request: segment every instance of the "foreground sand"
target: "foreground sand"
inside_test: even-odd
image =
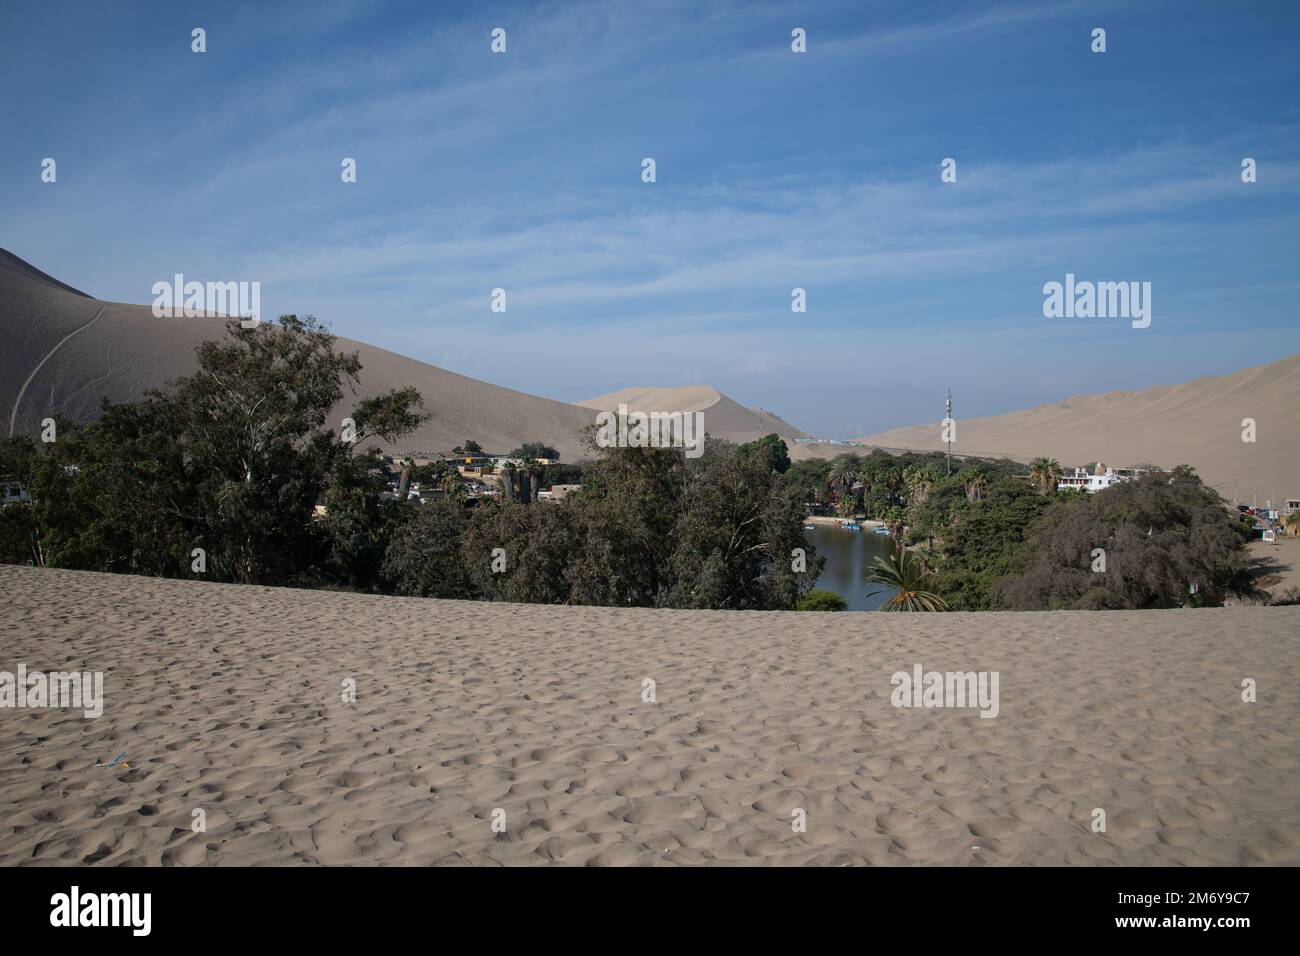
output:
[[[96,721],[65,711],[0,711],[0,864],[489,863],[493,864],[1215,864],[1300,863],[1300,697],[1300,608],[1257,608],[1159,612],[949,615],[781,614],[553,608],[387,598],[0,567],[0,670],[82,667],[106,671],[106,712]],[[933,670],[999,670],[1002,713],[984,720],[973,711],[894,709],[889,675],[918,663]],[[1258,703],[1240,702],[1241,678],[1258,680]],[[1093,807],[1108,811],[1107,833],[1089,831]],[[791,833],[791,810],[807,809],[807,834]],[[341,703],[340,680],[357,680],[358,702]],[[641,702],[642,679],[656,680],[658,703]],[[491,832],[493,808],[506,811],[507,833]],[[207,833],[189,829],[195,808],[207,812]],[[129,769],[97,767],[125,750]]]

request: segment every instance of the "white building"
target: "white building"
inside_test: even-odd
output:
[[[1115,469],[1099,463],[1092,474],[1085,469],[1076,467],[1073,474],[1062,476],[1058,482],[1058,490],[1075,489],[1095,493],[1127,480],[1130,480],[1128,476],[1117,473]]]

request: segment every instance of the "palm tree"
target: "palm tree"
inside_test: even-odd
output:
[[[902,474],[908,493],[908,505],[925,503],[933,487],[935,476],[928,468],[920,467],[907,467]]]
[[[987,489],[987,480],[982,473],[974,469],[968,469],[961,474],[967,499],[972,503],[983,499]]]
[[[863,469],[857,474],[856,481],[860,485],[862,494],[864,514],[869,514],[870,508],[870,491],[871,487],[870,478],[871,476],[869,470]]]
[[[438,479],[438,484],[442,492],[450,496],[459,496],[464,494],[464,481],[456,468],[448,466],[441,470]]]
[[[841,455],[834,460],[828,474],[828,483],[831,489],[835,491],[841,499],[851,492],[851,488],[856,477],[853,463],[849,455]]]
[[[532,500],[536,501],[538,497],[538,493],[541,489],[541,482],[545,475],[545,467],[537,459],[528,459],[525,463],[525,467],[531,479],[531,488]]]
[[[400,460],[399,475],[399,484],[397,496],[398,500],[404,502],[407,500],[408,491],[414,468],[414,462],[409,456]]]
[[[512,461],[508,461],[500,468],[500,482],[503,498],[508,501],[516,501],[517,497],[515,481],[518,475],[518,470]]]
[[[898,547],[902,548],[902,539],[906,526],[905,513],[900,509],[895,507],[890,509],[885,513],[883,520],[891,538],[895,541]]]
[[[909,505],[919,502],[920,497],[918,487],[920,480],[919,470],[915,467],[909,466],[903,470],[902,476],[904,485],[907,493],[907,501]]]
[[[1041,493],[1046,493],[1056,488],[1062,474],[1062,469],[1059,461],[1045,457],[1039,457],[1030,464],[1030,475],[1031,479]]]
[[[904,486],[903,484],[901,472],[896,469],[890,469],[885,482],[888,493],[889,502],[891,505],[896,503],[896,499]]]
[[[879,610],[886,611],[946,611],[950,608],[939,595],[927,589],[933,576],[931,571],[920,557],[898,547],[891,554],[889,560],[877,556],[867,576],[868,582],[896,588],[898,593],[881,604]]]

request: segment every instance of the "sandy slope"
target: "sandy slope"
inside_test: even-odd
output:
[[[1294,651],[1300,608],[1095,613],[884,615],[619,610],[439,602],[1,567],[0,669],[75,666],[106,670],[106,713],[97,721],[62,711],[0,711],[0,862],[7,865],[313,863],[492,864],[1222,864],[1300,863],[1300,657]],[[1001,674],[1001,714],[990,721],[967,711],[891,707],[889,675],[919,662],[928,670],[989,669]],[[1259,702],[1241,703],[1238,684],[1247,675],[1259,681]],[[1093,807],[1107,809],[1107,833],[1089,831]],[[356,679],[358,702],[341,703],[340,680]],[[791,833],[791,810],[807,809],[807,833]],[[641,702],[642,679],[657,681],[658,703]],[[196,807],[207,811],[207,833],[189,829]],[[126,751],[129,770],[94,767]],[[506,811],[506,833],[490,830],[494,807]]]
[[[581,406],[604,411],[616,411],[620,404],[625,404],[629,412],[702,412],[706,433],[738,442],[751,441],[768,434],[775,433],[787,439],[805,437],[806,433],[766,410],[761,413],[741,405],[710,386],[697,385],[676,387],[632,387],[583,401]]]
[[[1173,386],[1161,386],[1138,391],[1074,396],[1063,401],[990,418],[959,419],[956,451],[1029,459],[1044,454],[1072,466],[1100,460],[1121,467],[1150,461],[1167,468],[1187,462],[1231,500],[1235,483],[1238,497],[1248,503],[1257,492],[1260,505],[1272,494],[1275,501],[1300,495],[1300,354],[1225,376],[1203,378]],[[861,439],[866,443],[891,448],[942,450],[939,422],[928,425],[896,429]],[[1256,420],[1256,442],[1243,443],[1241,421],[1247,417]]]
[[[0,249],[0,352],[0,434],[8,434],[11,417],[17,431],[36,431],[42,418],[57,412],[80,422],[97,417],[101,396],[116,402],[135,401],[149,387],[157,387],[195,370],[194,348],[199,342],[225,335],[224,321],[217,319],[155,318],[149,306],[102,302],[68,287]],[[356,341],[339,338],[338,348],[359,353],[363,368],[358,398],[413,384],[421,393],[434,418],[395,447],[400,451],[446,451],[471,437],[491,452],[506,453],[525,441],[539,440],[558,448],[567,460],[578,460],[585,453],[578,436],[595,417],[589,410],[491,385]],[[335,410],[331,424],[336,426],[350,411],[355,398],[349,397]]]
[[[1071,397],[1061,402],[990,418],[960,420],[956,451],[1025,459],[1047,454],[1070,466],[1100,460],[1119,465],[1153,462],[1166,467],[1189,462],[1225,495],[1246,500],[1300,496],[1300,360],[1300,355],[1226,376],[1135,392]],[[94,300],[0,249],[0,399],[0,434],[8,433],[11,418],[16,429],[34,431],[42,419],[56,411],[79,421],[95,418],[101,396],[125,402],[194,369],[193,346],[225,332],[220,319],[156,319],[148,307]],[[775,415],[746,408],[710,387],[630,388],[572,406],[488,384],[352,340],[339,339],[340,348],[358,351],[364,366],[359,397],[413,384],[424,395],[433,420],[396,446],[397,451],[444,451],[472,437],[490,451],[506,452],[525,441],[540,440],[557,447],[568,461],[584,457],[580,431],[594,421],[594,409],[613,410],[621,402],[638,411],[703,411],[708,433],[741,443],[774,432],[786,438],[793,458],[832,457],[850,448],[791,441],[806,434]],[[941,449],[939,424],[891,430],[861,440],[887,449]],[[1241,442],[1241,419],[1249,417],[1257,422],[1257,442]],[[350,411],[352,400],[345,400],[332,416],[334,425]]]

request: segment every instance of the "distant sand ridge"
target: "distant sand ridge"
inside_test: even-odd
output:
[[[1100,461],[1120,468],[1150,462],[1169,469],[1178,464],[1192,464],[1204,479],[1230,500],[1234,493],[1247,504],[1257,495],[1260,506],[1270,495],[1275,503],[1300,496],[1300,354],[1221,377],[1206,377],[1175,386],[1159,386],[1135,392],[1118,392],[1070,397],[1061,402],[987,418],[958,418],[956,453],[1006,455],[1024,460],[1040,456],[1053,457],[1070,466]],[[943,451],[940,422],[927,425],[896,429],[859,439],[866,444],[895,448]],[[1256,423],[1256,442],[1242,442],[1243,418]]]
[[[738,442],[752,441],[774,432],[787,440],[806,437],[806,433],[768,411],[756,411],[741,405],[709,386],[696,385],[677,387],[632,387],[583,401],[582,406],[601,411],[615,411],[624,404],[630,412],[701,412],[707,434]]]
[[[898,615],[640,610],[454,602],[228,585],[0,566],[0,668],[21,659],[31,667],[104,670],[104,714],[92,721],[71,710],[0,711],[0,865],[447,864],[1300,865],[1300,656],[1294,651],[1300,608]],[[936,671],[998,671],[1000,712],[891,706],[891,675],[919,664]],[[1246,676],[1259,684],[1255,704],[1240,699]],[[356,703],[342,702],[343,680],[356,681]],[[656,704],[641,699],[644,679],[656,681]],[[1105,833],[1091,830],[1096,808],[1106,811]],[[191,829],[196,808],[206,815],[206,833]],[[491,830],[497,809],[505,813],[505,833]],[[800,809],[806,811],[806,833],[791,829]]]
[[[224,319],[154,317],[151,306],[103,302],[61,283],[10,253],[0,249],[0,334],[7,346],[0,355],[0,429],[36,433],[41,420],[55,411],[78,422],[95,419],[103,395],[115,403],[139,400],[145,391],[196,371],[195,345],[225,335]],[[358,396],[345,398],[329,420],[336,428],[357,399],[410,385],[419,389],[433,418],[393,447],[393,452],[446,451],[472,438],[490,452],[505,453],[530,440],[554,446],[565,460],[576,461],[589,454],[581,439],[583,430],[595,423],[597,404],[574,405],[530,395],[477,380],[350,339],[339,338],[338,349],[358,352],[363,366]],[[705,427],[716,437],[743,442],[759,435],[759,423],[783,434],[803,435],[773,416],[761,423],[758,415],[710,389],[712,400],[667,411],[707,410]]]
[[[1010,456],[1025,461],[1044,454],[1070,465],[1099,461],[1123,467],[1148,462],[1167,467],[1188,462],[1224,495],[1247,501],[1300,496],[1300,359],[1300,354],[1269,365],[1179,385],[1069,398],[1061,402],[989,418],[958,419],[957,453]],[[7,347],[0,351],[0,430],[36,432],[42,419],[55,412],[80,422],[96,418],[102,395],[116,403],[138,400],[146,390],[195,371],[194,346],[225,334],[224,320],[155,318],[150,306],[100,302],[0,249],[0,334]],[[571,405],[482,382],[354,340],[338,339],[340,349],[358,352],[363,365],[358,399],[413,384],[421,393],[433,418],[389,450],[443,452],[471,438],[490,451],[504,453],[528,441],[541,441],[558,449],[565,460],[575,461],[589,454],[580,437],[584,429],[595,424],[595,411],[615,411],[622,402],[633,412],[703,412],[705,430],[712,436],[743,443],[773,432],[785,438],[792,458],[831,457],[848,451],[869,452],[874,445],[888,449],[942,450],[939,424],[901,428],[864,438],[862,448],[794,441],[809,435],[770,411],[746,408],[708,385],[628,388]],[[1244,417],[1256,421],[1257,442],[1240,441]],[[349,397],[333,412],[332,426],[348,415],[356,399]]]

